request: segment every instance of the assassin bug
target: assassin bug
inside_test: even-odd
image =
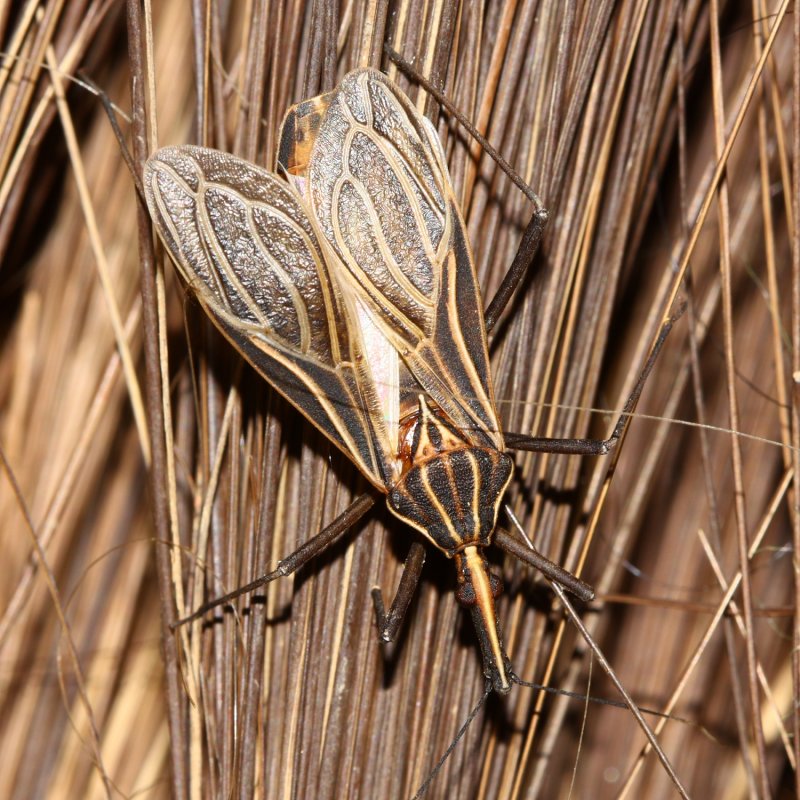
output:
[[[516,679],[504,649],[494,604],[503,586],[489,570],[482,550],[494,543],[586,601],[594,596],[590,586],[496,527],[499,507],[514,470],[505,447],[552,453],[602,455],[618,440],[673,320],[668,321],[611,436],[607,440],[538,438],[501,432],[494,400],[487,344],[487,323],[463,222],[451,188],[444,153],[434,128],[391,81],[371,68],[349,73],[334,91],[291,107],[281,128],[277,175],[228,154],[193,146],[168,147],[157,152],[145,165],[144,192],[153,220],[182,275],[221,331],[264,378],[342,450],[386,499],[391,512],[417,530],[456,564],[459,603],[470,610],[480,644],[487,686],[506,694]],[[331,545],[375,503],[371,495],[358,498],[340,517],[258,581],[205,605],[178,625],[200,617],[209,609],[297,569]],[[387,613],[379,589],[373,592],[380,639],[394,640],[418,581],[424,560],[424,547],[416,540],[411,546],[397,593]],[[493,324],[532,258],[547,218],[539,201],[525,236],[527,247],[515,262],[487,322]]]

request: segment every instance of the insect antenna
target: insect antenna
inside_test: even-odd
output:
[[[454,738],[437,763],[423,783],[413,796],[412,800],[418,800],[423,796],[446,762],[460,741],[466,733],[468,729],[493,691],[491,682],[487,681],[482,695],[474,707],[469,714]]]

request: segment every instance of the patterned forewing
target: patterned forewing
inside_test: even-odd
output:
[[[351,284],[371,302],[388,336],[420,384],[473,443],[503,448],[494,402],[480,296],[464,227],[452,191],[440,143],[433,127],[419,115],[404,94],[381,74],[368,69],[348,74],[333,95],[317,131],[306,172],[305,194],[320,231],[345,264]]]
[[[447,212],[443,178],[426,144],[423,129],[414,125],[420,120],[409,115],[409,101],[371,70],[349,74],[340,85],[328,109],[317,136],[308,170],[308,196],[321,231],[360,284],[408,338],[424,338],[433,308],[436,266],[445,234]]]
[[[186,146],[161,149],[146,165],[144,178],[147,203],[160,234],[186,280],[226,336],[268,381],[352,458],[374,484],[384,489],[393,482],[394,465],[383,447],[376,446],[377,435],[366,413],[352,363],[358,358],[358,341],[351,338],[339,288],[330,273],[316,232],[299,199],[282,180],[248,162],[214,150]]]
[[[154,217],[164,222],[162,233],[190,285],[207,301],[209,291],[217,305],[239,321],[244,328],[250,326],[304,353],[310,353],[331,366],[350,359],[348,352],[337,352],[346,346],[347,338],[334,328],[342,316],[335,307],[335,297],[313,227],[289,188],[273,175],[248,162],[214,150],[187,146],[162,149],[148,166],[148,201],[160,212]]]

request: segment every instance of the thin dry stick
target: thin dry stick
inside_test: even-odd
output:
[[[731,622],[725,620],[724,632],[733,691],[734,706],[741,753],[750,790],[755,793],[756,781],[750,760],[747,756],[748,742],[748,728],[745,710],[745,697],[739,674],[737,656]],[[682,240],[687,241],[690,219],[687,204],[687,187],[686,118],[684,82],[685,56],[683,49],[683,18],[681,5],[677,24],[680,72],[678,87],[679,124],[680,216]],[[699,346],[695,323],[695,306],[691,265],[687,269],[687,288],[690,328],[689,340],[692,387],[698,421],[704,424],[707,416],[701,373]],[[718,503],[713,478],[712,459],[708,433],[700,429],[700,444],[706,496],[708,505],[712,538],[721,553],[722,549]]]
[[[48,505],[39,527],[38,535],[43,549],[47,549],[68,504],[73,495],[89,454],[91,444],[105,415],[108,411],[109,397],[115,387],[122,368],[119,352],[115,350],[109,358],[81,427],[81,433],[66,461],[56,493]],[[17,584],[0,620],[0,650],[2,650],[15,623],[22,619],[25,602],[31,598],[30,585],[37,569],[33,563],[23,574]],[[125,336],[129,340],[140,323],[141,306],[137,302],[130,311],[125,324]]]
[[[40,541],[20,487],[12,469],[7,460],[4,448],[0,445],[0,460],[7,478],[16,498],[18,507],[22,514],[41,570],[44,576],[67,648],[74,673],[76,686],[82,707],[85,711],[90,734],[89,739],[93,759],[101,778],[105,791],[106,797],[111,798],[113,793],[112,783],[104,765],[100,744],[100,737],[93,710],[87,692],[86,681],[69,624],[66,618],[57,582],[49,565],[45,551]]]
[[[150,462],[150,449],[142,398],[133,360],[124,331],[120,310],[116,301],[106,258],[84,171],[76,135],[56,64],[55,54],[51,46],[47,48],[47,58],[58,108],[71,161],[88,233],[96,259],[98,274],[108,306],[109,316],[122,362],[124,374],[146,467]]]
[[[770,703],[777,728],[779,732],[789,764],[794,768],[795,764],[793,752],[789,734],[783,722],[782,715],[774,696],[761,663],[757,662],[757,676],[762,691]],[[703,531],[699,529],[698,533],[704,552],[710,563],[721,589],[726,592],[728,587],[722,568],[711,544]],[[747,635],[738,605],[732,600],[729,606],[730,613],[724,623],[726,629],[735,624],[741,636],[745,640]],[[771,515],[767,522],[771,521],[779,508],[776,502],[770,509]],[[788,485],[793,475],[790,468],[787,472],[787,479],[784,484]],[[782,503],[786,499],[783,494],[777,499]],[[751,548],[751,552],[755,552],[755,548]]]
[[[765,252],[770,303],[770,310],[773,326],[773,361],[775,365],[775,386],[782,441],[786,447],[784,451],[784,465],[788,468],[791,464],[790,448],[791,434],[788,387],[785,371],[783,348],[778,270],[776,248],[776,228],[772,206],[772,195],[770,175],[769,140],[767,125],[766,88],[761,84],[760,89],[761,96],[757,105],[759,149],[759,158]],[[788,170],[784,173],[786,153],[783,138],[783,118],[773,114],[773,119],[781,168],[784,199],[791,196],[791,183],[787,180]],[[777,95],[779,88],[775,79],[773,58],[771,64],[770,96],[775,110],[781,106]],[[763,43],[763,27],[759,25],[753,41],[756,54],[760,54]],[[753,17],[766,16],[763,1],[753,0]],[[787,221],[791,226],[791,215],[787,215]]]
[[[748,544],[742,459],[740,441],[735,433],[740,427],[739,410],[733,340],[734,336],[731,279],[730,230],[730,214],[726,180],[723,174],[718,189],[720,256],[720,269],[729,412],[730,425],[734,432],[731,436],[731,443],[737,535],[739,550],[739,566],[742,576],[742,601],[744,613],[748,675],[749,705],[759,763],[758,773],[762,798],[769,798],[771,794],[767,772],[766,747],[761,718],[760,698],[757,684],[753,613],[753,600],[748,558]],[[711,52],[716,151],[719,158],[724,147],[723,127],[725,115],[722,98],[718,8],[717,0],[711,0]]]
[[[768,59],[790,4],[790,0],[783,0],[775,15],[773,24],[761,55],[756,64],[746,91],[718,159],[708,192],[692,227],[685,251],[677,268],[670,299],[673,303],[684,280],[687,268],[706,220],[707,215],[727,165],[733,147],[760,80],[763,70]]]
[[[160,332],[163,320],[159,312],[157,281],[158,268],[155,261],[150,220],[140,200],[137,206],[142,295],[146,376],[145,385],[152,459],[151,482],[157,543],[155,548],[160,591],[162,622],[162,645],[164,653],[167,688],[168,716],[172,749],[172,791],[174,798],[187,798],[189,785],[185,771],[181,681],[176,642],[169,629],[175,615],[172,597],[171,563],[172,555],[168,542],[172,539],[167,492],[167,446],[165,439],[164,401],[161,374]],[[133,137],[133,156],[140,170],[147,156],[147,135],[145,121],[142,19],[137,0],[127,2],[128,41],[132,80]]]
[[[742,573],[738,571],[731,581],[713,616],[692,656],[682,672],[670,697],[662,710],[665,715],[671,715],[676,704],[687,685],[692,673],[698,665],[703,652],[727,610],[733,597],[738,590],[742,579]],[[756,553],[769,529],[769,524],[790,483],[793,479],[793,472],[787,472],[778,488],[750,547],[748,559]],[[650,745],[646,744],[628,773],[619,795],[620,800],[628,796],[650,750]],[[668,717],[662,717],[654,728],[655,735],[659,734],[668,721]]]
[[[792,207],[794,223],[792,233],[792,433],[794,476],[800,476],[800,229],[796,222],[800,217],[800,14],[795,12],[793,30],[793,91],[792,114],[793,125],[792,136],[793,178]],[[794,694],[796,700],[800,695],[800,490],[796,480],[792,512],[795,613],[794,617],[792,658]],[[800,765],[800,705],[795,701],[793,729],[794,733],[795,763]],[[798,796],[800,796],[800,770],[795,770],[795,784]]]

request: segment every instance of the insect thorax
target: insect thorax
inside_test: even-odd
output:
[[[424,398],[420,397],[420,409],[400,453],[409,466],[398,483],[388,493],[387,504],[394,514],[424,534],[450,558],[469,545],[488,546],[495,526],[500,502],[513,472],[513,462],[507,455],[495,449],[470,445],[439,415],[431,411]]]

